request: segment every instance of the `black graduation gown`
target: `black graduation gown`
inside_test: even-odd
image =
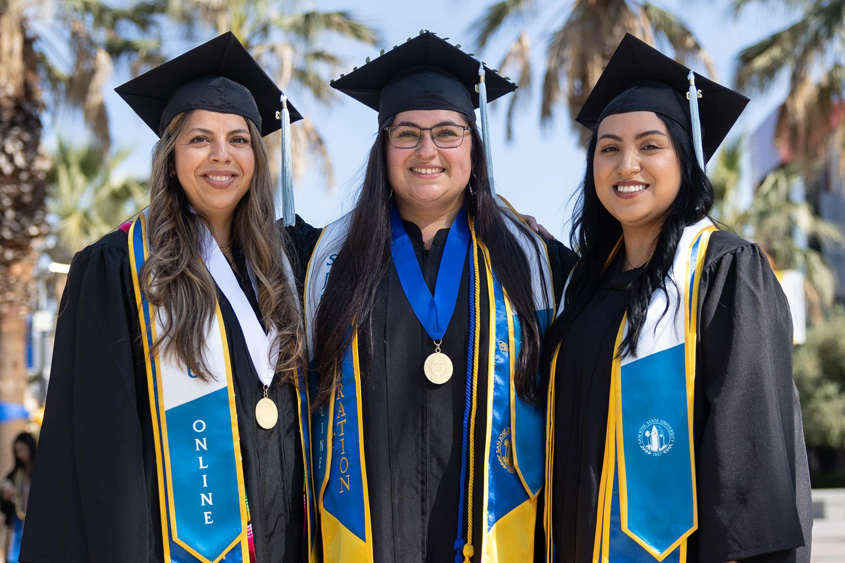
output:
[[[792,325],[787,301],[767,261],[757,246],[721,230],[711,235],[699,293],[699,344],[696,362],[694,422],[699,529],[689,539],[688,562],[719,563],[734,560],[777,562],[808,561],[811,537],[812,515],[809,477],[798,398],[791,371]],[[585,310],[575,320],[565,336],[555,368],[555,444],[553,474],[554,532],[557,561],[578,562],[591,561],[606,431],[611,365],[616,337],[626,305],[625,287],[638,273],[634,270],[607,276]],[[610,269],[618,273],[619,259]]]
[[[51,375],[21,554],[22,562],[52,562],[143,563],[164,561],[153,435],[142,346],[125,232],[117,230],[75,255],[60,306]],[[265,563],[302,561],[303,521],[303,471],[296,396],[291,385],[273,385],[268,392],[279,408],[279,421],[271,431],[263,430],[255,423],[254,406],[264,393],[233,310],[221,292],[217,291],[231,358],[245,481],[258,562]],[[239,279],[255,309],[258,305],[246,279]]]
[[[422,368],[426,357],[434,351],[434,345],[417,318],[402,288],[396,269],[391,266],[377,293],[372,318],[371,338],[359,338],[359,349],[362,360],[362,406],[365,452],[375,563],[454,561],[454,543],[457,538],[463,426],[466,395],[467,349],[469,338],[469,252],[465,261],[455,310],[440,348],[453,362],[453,377],[443,385],[435,385],[426,379]],[[486,519],[483,514],[483,463],[486,434],[487,373],[481,368],[478,375],[475,443],[474,532],[476,553],[480,551],[478,541]],[[429,250],[425,249],[420,230],[414,223],[404,222],[429,290],[433,292],[449,229],[443,229],[436,234]],[[556,242],[549,247],[556,295],[560,294],[565,277],[575,261],[574,253]],[[486,277],[482,266],[479,276],[481,321],[479,358],[488,356],[489,303]],[[304,253],[301,262],[306,262],[317,235],[300,221],[293,236]],[[466,539],[466,517],[464,513],[462,537]]]

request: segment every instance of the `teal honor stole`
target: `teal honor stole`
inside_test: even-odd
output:
[[[128,233],[133,282],[140,320],[147,372],[149,398],[154,432],[164,552],[165,561],[176,563],[249,562],[248,516],[231,367],[226,331],[218,304],[205,338],[207,364],[213,374],[209,381],[202,381],[170,354],[151,354],[153,344],[162,330],[165,312],[152,306],[141,292],[139,282],[141,269],[149,253],[145,231],[146,216],[142,214],[134,221]],[[232,281],[237,287],[237,282],[210,233],[206,233],[203,256],[210,271],[235,310],[247,340],[255,340],[243,315],[251,314],[263,337],[254,347],[265,354],[263,362],[255,362],[261,357],[249,349],[262,382],[269,386],[274,369],[269,358],[269,341],[247,301],[243,311],[244,294],[237,297],[231,293]],[[221,273],[230,275],[232,279],[221,279]]]
[[[623,318],[617,337],[612,369],[605,451],[599,492],[593,561],[621,561],[632,562],[667,561],[685,563],[687,556],[687,539],[698,527],[696,497],[695,455],[693,445],[693,406],[697,337],[698,289],[709,238],[716,227],[706,218],[684,230],[665,286],[666,292],[658,290],[652,296],[638,343],[636,356],[619,357],[618,351],[626,332],[627,320]]]
[[[461,518],[466,518],[467,537],[462,545],[464,555],[486,563],[531,560],[538,495],[543,486],[543,413],[518,399],[513,388],[512,369],[520,344],[519,321],[492,270],[486,249],[475,239],[474,227],[463,209],[451,227],[433,296],[427,289],[412,247],[400,250],[408,239],[397,213],[392,217],[393,243],[392,253],[403,289],[430,338],[441,339],[457,302],[458,287],[469,249],[471,274],[470,317],[480,321],[478,284],[486,280],[490,300],[488,358],[480,357],[478,343],[481,322],[471,322],[470,347],[467,378],[468,420],[474,420],[476,409],[484,409],[487,428],[483,467],[476,478],[483,480],[484,499],[472,499],[475,468],[471,462],[466,473],[469,485],[461,484],[468,497],[460,501]],[[324,558],[327,563],[344,561],[373,562],[372,537],[361,418],[361,382],[357,333],[350,331],[350,346],[341,365],[340,381],[328,405],[315,414],[312,421],[313,472],[318,492],[317,505],[320,516]],[[312,254],[305,283],[305,317],[310,361],[314,362],[313,321],[332,265],[346,238],[350,217],[346,216],[326,227]],[[545,246],[540,239],[518,230],[505,218],[531,265],[535,302],[544,329],[554,309],[551,274]],[[487,520],[473,542],[472,502],[483,503]],[[479,372],[487,372],[488,405],[476,405],[475,398]],[[467,460],[473,460],[474,431],[470,431]],[[502,203],[502,214],[512,213]]]

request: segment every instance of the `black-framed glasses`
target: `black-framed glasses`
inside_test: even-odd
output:
[[[422,128],[412,125],[403,125],[384,127],[388,134],[389,140],[393,147],[403,149],[409,149],[417,147],[421,140],[423,131],[429,131],[432,139],[436,147],[441,148],[455,148],[461,145],[466,132],[470,130],[470,127],[451,124],[445,124],[429,128]]]

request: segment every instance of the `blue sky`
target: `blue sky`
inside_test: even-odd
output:
[[[539,97],[536,92],[518,115],[513,142],[505,141],[504,102],[491,103],[491,122],[496,188],[519,210],[534,215],[556,236],[568,236],[567,221],[571,213],[570,201],[582,178],[584,157],[563,105],[558,110],[559,117],[548,128],[539,126]],[[312,224],[321,226],[351,209],[359,186],[366,156],[373,142],[377,124],[375,112],[341,96],[331,108],[316,104],[301,93],[291,90],[288,94],[300,110],[311,117],[326,143],[335,169],[335,186],[330,190],[315,165],[296,182],[296,210]],[[341,40],[333,40],[326,46],[346,58],[349,69],[377,56],[380,48],[400,44],[423,29],[433,31],[468,50],[476,33],[469,26],[491,2],[483,1],[458,2],[442,0],[415,2],[372,0],[324,0],[303,3],[325,11],[346,10],[381,32],[384,44],[372,49]],[[730,84],[737,53],[743,48],[792,22],[791,16],[771,6],[746,8],[737,21],[728,13],[728,2],[657,0],[658,5],[680,15],[713,59],[718,73],[715,80]],[[150,151],[156,138],[112,91],[105,94],[114,125],[115,145],[133,150],[132,169],[141,176],[148,173]],[[571,3],[536,0],[543,8],[536,24],[532,26],[536,90],[543,71],[544,33],[556,28],[569,11]],[[735,132],[751,133],[777,106],[786,91],[782,80],[780,85],[765,96],[755,96],[735,128]],[[514,30],[506,30],[482,53],[475,53],[491,67],[496,68],[507,41],[516,34]],[[118,74],[115,85],[128,77]],[[707,74],[704,68],[695,68],[700,73]]]

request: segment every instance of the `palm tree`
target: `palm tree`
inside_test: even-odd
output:
[[[784,73],[789,74],[789,91],[780,113],[778,128],[780,142],[788,142],[791,150],[803,165],[808,177],[812,166],[828,155],[830,147],[840,146],[840,163],[843,177],[845,177],[845,127],[843,93],[845,89],[845,66],[843,56],[845,52],[845,0],[780,0],[783,5],[801,7],[803,12],[797,22],[746,48],[739,54],[736,72],[736,84],[750,93],[764,92]],[[735,0],[733,8],[736,15],[753,0]]]
[[[836,225],[822,219],[813,210],[812,206],[803,200],[795,201],[792,190],[801,180],[801,169],[793,165],[784,165],[770,172],[756,189],[750,207],[740,210],[737,203],[742,171],[741,167],[744,139],[740,137],[724,146],[718,153],[711,177],[716,194],[713,217],[742,235],[755,241],[767,256],[775,270],[799,269],[806,275],[805,292],[808,299],[810,318],[816,323],[821,322],[824,310],[833,304],[836,282],[833,271],[820,251],[796,241],[796,234],[800,233],[801,238],[825,244],[842,244],[845,240]]]
[[[23,403],[26,387],[25,353],[26,345],[26,317],[31,306],[34,287],[33,270],[40,246],[47,232],[45,217],[46,177],[50,162],[40,148],[42,137],[42,117],[46,114],[42,86],[48,85],[55,101],[48,106],[53,113],[62,100],[70,100],[70,107],[84,108],[94,133],[102,135],[107,131],[100,122],[102,99],[96,99],[100,89],[89,86],[101,83],[102,73],[85,71],[104,61],[110,45],[81,40],[85,38],[114,38],[139,13],[133,9],[115,10],[95,0],[75,0],[61,3],[55,11],[45,9],[40,3],[26,0],[0,0],[0,204],[4,212],[0,215],[0,401]],[[9,466],[8,451],[13,435],[19,431],[22,422],[0,424],[0,467]],[[112,44],[114,52],[130,50],[133,45],[129,42],[122,45]],[[44,38],[49,35],[64,39],[61,46]],[[63,64],[65,73],[53,72]],[[67,42],[73,47],[68,60]],[[151,10],[150,3],[139,12]]]
[[[42,101],[38,78],[37,56],[25,15],[25,3],[21,0],[1,0],[0,5],[0,131],[0,205],[4,211],[0,216],[0,401],[22,404],[27,382],[24,363],[26,344],[26,318],[34,286],[32,272],[37,255],[33,245],[45,235],[44,206],[48,161],[40,150]],[[21,420],[0,425],[0,467],[11,467],[8,445],[23,426]]]
[[[146,183],[136,178],[121,178],[114,172],[129,154],[128,150],[105,156],[95,144],[79,147],[71,146],[60,140],[56,150],[52,156],[52,166],[47,177],[49,183],[47,205],[49,216],[55,223],[53,230],[57,240],[50,254],[54,260],[67,262],[75,252],[106,234],[147,205],[149,200]]]
[[[379,33],[358,21],[348,12],[296,11],[292,2],[276,2],[269,0],[170,0],[169,16],[191,35],[208,28],[218,34],[231,30],[286,92],[291,85],[296,92],[307,92],[318,102],[328,104],[334,99],[335,91],[329,87],[329,79],[336,75],[343,66],[341,57],[320,46],[326,36],[345,38],[371,45],[379,43]],[[333,168],[323,140],[312,120],[307,117],[291,129],[294,173],[301,174],[305,168],[307,153],[316,154],[321,162],[327,186],[331,187],[334,183]],[[281,133],[276,133],[267,139],[268,145],[275,154],[280,154]]]
[[[137,68],[160,61],[159,20],[168,7],[164,0],[141,0],[124,7],[114,8],[99,0],[64,0],[57,4],[49,22],[36,22],[41,33],[38,42],[43,54],[41,68],[42,80],[47,85],[49,98],[56,110],[49,113],[55,118],[66,114],[79,112],[92,140],[104,154],[110,149],[109,121],[104,102],[103,89],[115,66],[130,59]]]
[[[530,63],[532,43],[529,27],[532,22],[541,22],[544,26],[550,24],[554,31],[541,34],[540,40],[546,44],[546,65],[542,87],[540,122],[547,125],[554,119],[556,106],[565,101],[573,121],[624,34],[628,31],[649,43],[662,42],[671,46],[676,57],[683,61],[696,58],[705,65],[710,76],[715,76],[713,65],[690,30],[673,14],[646,1],[638,0],[574,0],[568,13],[562,13],[552,2],[542,5],[534,0],[502,0],[487,7],[486,12],[470,26],[477,30],[476,43],[479,49],[484,49],[492,37],[504,29],[511,22],[518,24],[518,31],[500,64],[502,72],[514,74],[519,88],[511,98],[507,114],[507,136],[511,139],[514,111],[533,87],[533,70]]]
[[[714,188],[715,198],[712,214],[715,219],[742,234],[748,226],[741,223],[741,210],[738,205],[741,180],[743,171],[742,164],[745,142],[744,138],[740,136],[724,144],[716,154],[715,163],[709,176]]]

